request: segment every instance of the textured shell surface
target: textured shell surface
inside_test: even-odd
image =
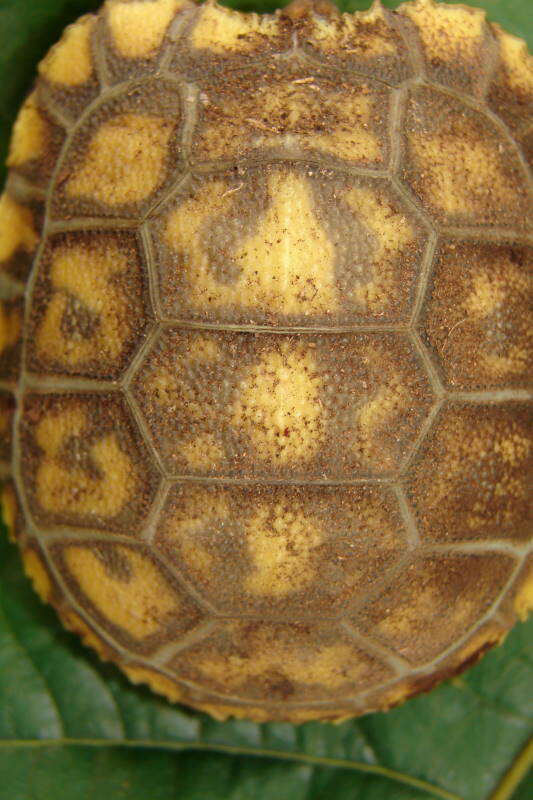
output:
[[[40,597],[54,605],[64,624],[136,682],[223,719],[230,715],[257,720],[337,720],[394,705],[472,664],[532,607],[532,262],[533,63],[524,43],[467,6],[414,0],[392,12],[375,3],[366,13],[341,14],[327,2],[299,0],[272,15],[243,14],[211,2],[199,6],[187,0],[108,0],[99,12],[73,23],[40,64],[38,80],[18,115],[11,142],[8,180],[0,202],[0,413],[4,516]]]

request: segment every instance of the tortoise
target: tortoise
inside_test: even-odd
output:
[[[73,23],[40,64],[38,80],[16,120],[8,159],[9,175],[0,210],[3,514],[39,596],[55,607],[64,625],[136,683],[221,719],[232,716],[261,721],[340,720],[393,706],[474,664],[532,605],[531,514],[531,331],[533,67],[524,42],[493,24],[476,8],[415,0],[389,12],[376,2],[366,13],[342,14],[326,1],[299,0],[269,16],[236,12],[210,1],[200,6],[187,0],[107,0],[100,12]]]

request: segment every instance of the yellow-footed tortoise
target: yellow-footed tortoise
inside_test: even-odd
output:
[[[488,22],[480,9],[416,0],[389,12],[378,3],[365,13],[341,14],[329,3],[302,0],[270,16],[235,12],[210,1],[200,6],[186,0],[108,0],[100,12],[71,25],[40,65],[38,79],[16,122],[9,155],[9,176],[0,210],[2,427],[5,465],[4,515],[40,597],[54,605],[64,624],[128,675],[170,698],[212,713],[260,720],[339,719],[391,706],[476,662],[531,606],[532,240],[531,189],[533,67],[524,42]]]

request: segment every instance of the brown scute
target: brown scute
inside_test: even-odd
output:
[[[10,461],[12,452],[13,426],[13,418],[16,408],[16,403],[15,398],[12,393],[4,391],[0,391],[0,461],[7,463]]]
[[[428,343],[435,351],[438,359],[442,365],[450,388],[462,390],[493,390],[504,388],[528,389],[533,371],[533,248],[518,244],[487,244],[444,241],[435,259],[431,286],[426,302],[424,328]]]
[[[378,169],[385,167],[389,153],[388,131],[390,92],[383,84],[348,77],[341,82],[337,75],[324,74],[314,66],[295,64],[291,66],[283,62],[268,68],[231,72],[218,78],[206,77],[200,83],[199,123],[192,146],[193,159],[198,164],[206,161],[251,158],[260,154],[262,158],[320,157],[324,160]]]
[[[486,81],[486,72],[494,58],[494,53],[497,47],[489,26],[485,19],[485,11],[463,5],[434,4],[418,0],[414,2],[403,3],[397,12],[412,23],[409,30],[411,41],[416,42],[422,53],[424,72],[431,81],[471,95],[478,96],[483,94]]]
[[[225,695],[230,703],[233,695],[247,701],[261,701],[267,696],[277,718],[290,718],[290,709],[280,709],[283,705],[298,702],[344,699],[366,688],[377,679],[382,682],[391,677],[391,669],[371,656],[362,652],[340,626],[330,623],[269,623],[261,621],[231,621],[219,627],[219,631],[204,642],[180,652],[167,666],[177,675],[217,693],[222,701]]]
[[[498,25],[492,23],[491,27],[498,46],[499,56],[497,67],[488,91],[488,102],[492,109],[511,129],[514,133],[518,133],[531,123],[531,110],[533,103],[533,58],[528,51],[526,43],[517,37],[507,33]]]
[[[178,35],[173,56],[170,63],[170,69],[193,79],[207,73],[214,74],[249,67],[250,63],[261,60],[267,64],[273,58],[288,52],[291,48],[294,25],[288,17],[281,15],[279,11],[272,15],[250,13],[244,14],[209,0],[200,6]]]
[[[405,126],[405,156],[401,175],[418,197],[426,210],[438,221],[446,225],[487,226],[509,226],[513,229],[531,228],[531,199],[527,176],[515,149],[498,126],[481,111],[471,107],[461,100],[433,87],[420,87],[411,91],[407,107]]]
[[[146,547],[112,542],[108,538],[89,542],[69,541],[67,537],[62,543],[49,546],[52,560],[63,576],[65,583],[87,615],[114,638],[120,645],[138,653],[148,654],[164,644],[166,639],[181,637],[195,627],[201,618],[198,608],[183,591],[176,580]]]
[[[157,200],[163,189],[167,187],[180,163],[181,151],[179,142],[182,123],[181,99],[175,83],[153,80],[131,85],[127,91],[99,105],[76,133],[67,149],[58,174],[53,195],[52,211],[55,218],[77,216],[130,216],[135,219]]]
[[[43,210],[43,202],[25,197],[17,188],[12,179],[7,185],[4,192],[0,197],[0,274],[19,281],[26,281],[39,243],[39,232],[42,226]]]
[[[522,135],[520,136],[519,143],[521,146],[525,159],[530,168],[533,168],[533,127]]]
[[[95,53],[99,46],[99,25],[95,15],[86,15],[73,24],[67,27],[62,38],[50,51],[39,65],[39,83],[45,90],[46,101],[61,109],[62,116],[70,121],[77,121],[88,105],[97,98],[100,91],[100,85],[97,65],[95,63]]]
[[[24,311],[24,301],[20,298],[0,300],[0,380],[14,382],[19,378],[22,344],[22,330]]]
[[[368,11],[349,14],[339,14],[335,5],[330,13],[317,6],[310,11],[310,4],[304,1],[295,5],[294,11],[290,13],[293,4],[289,4],[282,12],[293,20],[299,45],[307,55],[336,69],[342,69],[347,73],[354,73],[376,78],[389,85],[397,85],[413,75],[413,67],[403,39],[409,35],[412,25],[375,2]],[[296,13],[297,8],[302,10],[301,15]]]
[[[27,98],[26,102],[22,107],[13,128],[7,164],[14,174],[18,174],[35,186],[45,190],[53,173],[65,141],[65,131],[52,117],[46,109],[45,104],[38,89]]]
[[[80,393],[68,395],[28,395],[25,400],[20,434],[23,445],[22,474],[30,508],[36,522],[41,526],[68,525],[84,528],[98,528],[134,536],[148,512],[158,483],[158,477],[142,439],[122,401],[116,394],[93,395]]]
[[[129,3],[112,0],[106,3],[100,30],[100,46],[105,60],[107,77],[112,84],[130,80],[135,77],[145,77],[147,73],[156,70],[158,62],[169,42],[170,36],[175,42],[178,27],[183,27],[196,5],[188,0],[135,0]]]
[[[488,541],[502,539],[514,539],[526,542],[530,539],[533,510],[531,490],[533,471],[533,451],[531,439],[533,428],[533,413],[531,405],[510,402],[481,405],[450,404],[445,407],[410,472],[408,482],[421,534],[426,541],[448,542],[461,540]]]
[[[374,601],[370,601],[351,621],[357,629],[370,633],[387,646],[406,659],[416,668],[438,659],[445,651],[469,632],[498,599],[514,568],[514,559],[500,554],[462,554],[457,556],[442,555],[415,558]]]
[[[161,516],[154,544],[166,563],[174,563],[178,572],[224,615],[251,615],[259,619],[314,619],[338,617],[355,605],[364,603],[367,593],[386,580],[389,572],[403,556],[406,549],[406,535],[393,493],[380,487],[226,486],[201,486],[182,484],[175,487]]]
[[[133,681],[221,720],[231,717],[263,722],[340,721],[397,705],[471,666],[533,608],[532,505],[533,370],[531,165],[533,154],[533,62],[524,42],[485,20],[484,12],[457,3],[411,0],[392,11],[376,0],[366,12],[342,13],[328,0],[297,0],[269,15],[241,13],[210,0],[106,0],[101,10],[74,23],[45,58],[13,129],[6,187],[0,198],[0,465],[2,517],[39,595],[56,609],[64,625]]]
[[[293,334],[279,335],[227,332],[193,332],[168,328],[153,347],[133,385],[133,391],[166,467],[174,475],[182,474],[267,480],[278,479],[317,481],[394,475],[407,455],[433,400],[428,380],[407,340],[391,334]]]
[[[428,234],[413,211],[387,182],[343,175],[315,164],[268,164],[197,179],[184,185],[179,194],[160,211],[159,218],[151,224],[158,261],[160,299],[165,317],[205,322],[330,327],[341,325],[403,323],[411,314],[415,284]]]
[[[148,289],[143,256],[136,235],[129,232],[84,231],[53,236],[47,240],[39,265],[32,297],[31,332],[28,344],[28,362],[32,372],[44,374],[74,375],[106,379],[117,378],[124,371],[143,338],[151,313],[148,309]]]

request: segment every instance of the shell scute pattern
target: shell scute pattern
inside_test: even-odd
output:
[[[57,608],[65,625],[134,680],[215,715],[281,720],[338,719],[395,704],[470,665],[531,607],[530,543],[531,409],[531,177],[527,167],[533,70],[524,44],[485,21],[482,11],[416,0],[391,13],[376,2],[368,12],[340,15],[329,3],[299,1],[272,15],[242,14],[209,2],[199,7],[187,0],[108,0],[103,10],[72,25],[40,66],[40,76],[15,125],[9,160],[10,178],[0,201],[0,434],[3,477],[12,453],[13,475],[3,488],[4,514],[38,593]]]

